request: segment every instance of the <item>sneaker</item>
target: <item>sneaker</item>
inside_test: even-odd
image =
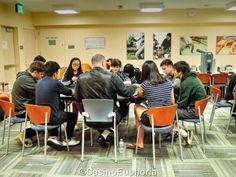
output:
[[[108,135],[106,139],[106,143],[107,142],[113,145],[114,143],[114,137],[113,137],[110,135]]]
[[[80,144],[80,141],[72,139],[70,140],[68,140],[68,145],[71,146],[76,146]],[[62,143],[62,144],[64,147],[67,146],[66,140],[65,139]]]
[[[105,138],[101,135],[100,135],[97,140],[97,143],[103,148],[107,148],[108,147],[108,143],[107,145]]]
[[[53,148],[54,149],[56,149],[58,151],[65,150],[65,148],[62,144],[62,142],[58,141],[58,140],[53,138],[49,138],[47,142],[47,145]]]
[[[18,138],[23,145],[24,144],[24,147],[28,148],[33,146],[32,140],[29,138],[25,138],[25,143],[24,143],[23,144],[24,133],[23,131],[19,133]]]

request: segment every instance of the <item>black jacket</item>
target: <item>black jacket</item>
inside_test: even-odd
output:
[[[112,99],[114,100],[114,104],[116,104],[117,96],[117,94],[124,97],[131,97],[135,91],[135,87],[126,87],[121,79],[116,74],[106,71],[102,68],[98,67],[94,67],[90,72],[81,74],[78,79],[77,84],[75,90],[75,97],[80,103],[82,99],[100,99],[98,98],[105,99]],[[116,105],[113,106],[116,107]]]
[[[35,103],[35,89],[37,81],[37,80],[32,77],[31,73],[27,71],[22,71],[24,72],[19,72],[17,75],[16,80],[14,83],[12,93],[12,100],[15,105],[15,109],[17,112],[20,111],[24,110],[24,103]]]

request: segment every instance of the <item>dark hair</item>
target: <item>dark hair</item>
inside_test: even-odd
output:
[[[75,57],[73,58],[72,58],[66,72],[68,72],[72,74],[73,76],[73,70],[72,65],[73,61],[78,60],[80,63],[80,65],[78,69],[78,73],[82,73],[82,69],[81,60],[79,58]]]
[[[175,68],[177,72],[181,72],[180,71],[184,74],[188,73],[189,71],[190,73],[190,67],[188,63],[184,61],[178,61],[180,62],[176,62],[173,67],[174,67],[174,70]]]
[[[123,71],[124,73],[128,73],[129,75],[129,77],[133,77],[135,74],[135,70],[133,65],[131,64],[126,64],[124,67]]]
[[[171,38],[171,33],[167,33],[167,36]]]
[[[166,79],[160,74],[158,69],[156,63],[151,60],[149,60],[145,62],[142,67],[142,76],[141,78],[142,82],[146,80],[149,81],[150,81],[150,83],[154,85],[158,84],[162,84],[162,83],[166,82]]]
[[[161,67],[164,65],[169,66],[169,65],[173,66],[173,62],[169,59],[167,59],[163,60],[160,64],[160,68]]]
[[[53,61],[48,61],[45,65],[46,72],[45,75],[50,77],[54,75],[53,74],[57,72],[60,68],[60,66],[57,62]]]
[[[120,60],[116,58],[115,58],[111,60],[111,66],[116,67],[116,66],[121,67],[121,65],[122,65]]]
[[[35,71],[40,72],[44,72],[45,71],[45,67],[43,63],[39,61],[35,61],[31,63],[29,69],[29,70],[31,73]]]
[[[35,57],[33,61],[39,61],[45,63],[46,61],[46,60],[43,56],[39,55]]]

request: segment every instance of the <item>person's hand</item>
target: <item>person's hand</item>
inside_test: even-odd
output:
[[[73,76],[72,79],[73,82],[75,82],[78,78],[79,77]]]
[[[126,86],[131,86],[131,81],[129,80],[127,80],[123,82]]]

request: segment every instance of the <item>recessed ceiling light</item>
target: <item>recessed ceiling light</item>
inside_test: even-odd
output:
[[[53,7],[52,7],[54,12],[60,14],[75,14],[79,13],[79,11],[75,9],[72,5],[53,5]]]
[[[164,7],[163,3],[141,3],[140,6],[140,11],[143,12],[159,12],[163,11]]]

